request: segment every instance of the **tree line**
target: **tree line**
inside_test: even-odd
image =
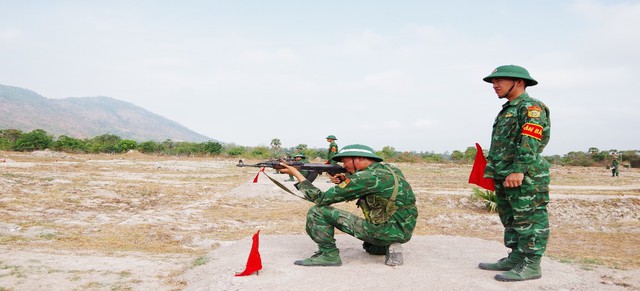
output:
[[[153,141],[140,142],[129,139],[124,139],[114,134],[105,134],[90,138],[81,139],[63,135],[56,137],[41,129],[25,132],[14,129],[0,130],[0,150],[25,152],[49,149],[56,151],[72,153],[106,153],[110,154],[125,153],[133,150],[146,154],[174,156],[213,156],[234,157],[250,159],[269,159],[286,157],[301,153],[311,160],[318,159],[326,160],[327,149],[310,148],[304,144],[289,148],[282,148],[280,140],[276,138],[272,139],[269,147],[265,146],[248,147],[231,144],[223,144],[216,141],[197,142],[178,142],[168,139],[161,142]],[[593,147],[584,152],[571,152],[564,155],[544,156],[551,164],[579,166],[605,166],[610,164],[615,153],[623,165],[634,167],[640,167],[640,156],[638,150],[619,151],[614,149],[602,151]],[[432,152],[400,152],[388,145],[376,153],[388,162],[444,162],[473,163],[476,153],[476,147],[467,147],[464,151],[457,150],[440,154]]]

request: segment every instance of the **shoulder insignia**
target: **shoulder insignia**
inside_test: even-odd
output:
[[[350,179],[346,178],[348,179],[346,179],[337,185],[337,186],[341,188],[345,188],[350,182]]]
[[[512,117],[514,115],[511,113],[507,113],[503,116],[507,118],[509,117]]]
[[[540,125],[532,123],[525,123],[522,128],[521,134],[527,136],[529,136],[538,140],[542,140],[543,127]]]
[[[528,109],[528,117],[533,118],[539,118],[541,114],[541,110],[543,110],[538,106],[529,106]]]

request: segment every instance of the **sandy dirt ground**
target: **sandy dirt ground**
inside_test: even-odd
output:
[[[640,170],[623,168],[620,178],[611,178],[605,169],[591,168],[555,167],[552,173],[552,203],[549,207],[553,235],[542,263],[543,279],[516,283],[504,283],[493,280],[495,273],[478,269],[477,262],[492,261],[507,254],[500,242],[501,227],[496,214],[487,212],[483,202],[471,198],[472,186],[465,183],[471,166],[447,164],[400,164],[419,200],[420,221],[412,240],[405,245],[405,265],[397,267],[384,266],[382,257],[364,254],[358,240],[346,235],[337,235],[344,266],[315,268],[295,266],[292,261],[312,255],[316,247],[304,232],[304,216],[310,204],[283,191],[262,176],[257,183],[251,183],[258,168],[235,168],[236,160],[224,159],[153,157],[132,153],[121,155],[75,155],[45,151],[30,153],[0,152],[0,290],[238,290],[261,289],[291,290],[304,288],[312,290],[350,290],[374,287],[405,290],[640,290]],[[235,273],[243,270],[251,245],[251,236],[259,230],[263,269],[256,275],[235,278]],[[322,176],[315,184],[325,189],[332,185]],[[267,169],[266,173],[280,181],[288,178]],[[357,213],[352,203],[338,206]]]
[[[525,282],[500,282],[492,279],[498,272],[487,271],[477,268],[478,261],[490,262],[505,255],[505,248],[499,243],[475,238],[437,235],[415,237],[402,247],[406,262],[401,266],[391,267],[384,265],[384,256],[372,256],[365,253],[362,249],[360,241],[347,235],[338,236],[337,243],[341,251],[342,267],[301,267],[293,264],[294,260],[308,257],[316,248],[315,244],[306,237],[289,235],[290,236],[263,236],[260,241],[260,246],[263,269],[253,276],[237,277],[233,275],[243,270],[247,255],[252,243],[251,239],[246,239],[232,245],[221,248],[209,254],[211,263],[188,271],[182,277],[188,284],[186,290],[370,290],[563,290],[626,290],[621,284],[628,282],[640,283],[640,271],[616,272],[609,270],[584,270],[578,267],[545,258],[542,263],[543,278]]]

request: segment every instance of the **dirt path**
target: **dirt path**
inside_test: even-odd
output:
[[[415,237],[403,246],[405,259],[404,266],[390,267],[383,264],[384,256],[370,256],[362,250],[360,241],[346,235],[339,235],[337,241],[343,263],[341,267],[305,267],[293,265],[293,261],[311,255],[317,246],[306,236],[261,236],[260,247],[263,268],[258,274],[245,277],[234,277],[235,273],[243,271],[252,240],[248,238],[235,244],[221,248],[208,254],[209,263],[190,270],[180,277],[187,283],[186,290],[377,290],[622,290],[640,287],[640,271],[583,270],[578,267],[544,258],[542,263],[543,279],[524,282],[500,282],[492,279],[498,272],[485,271],[476,267],[480,261],[492,261],[505,255],[505,249],[500,243],[473,238],[448,236],[423,236]]]

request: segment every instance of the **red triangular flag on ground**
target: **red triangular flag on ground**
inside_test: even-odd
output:
[[[257,183],[258,181],[258,179],[260,172],[264,172],[265,171],[265,167],[263,167],[256,175],[253,181],[253,183]]]
[[[262,269],[262,265],[259,250],[259,229],[253,236],[253,241],[250,253],[247,262],[245,270],[243,272],[235,274],[235,276],[247,276],[252,274]]]
[[[484,178],[484,173],[487,162],[483,154],[483,151],[480,145],[477,143],[475,143],[477,151],[474,163],[469,179],[469,183],[475,184],[487,190],[495,191],[494,179],[488,178]]]

